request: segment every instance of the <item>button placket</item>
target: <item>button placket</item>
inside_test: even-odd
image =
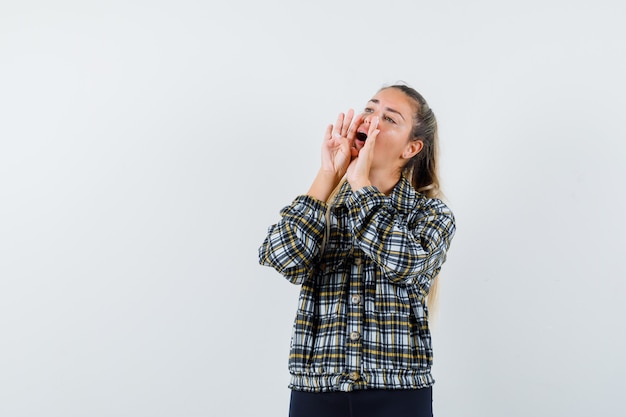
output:
[[[363,299],[361,293],[363,284],[362,279],[364,266],[363,259],[359,256],[355,256],[352,260],[352,267],[349,288],[348,308],[350,312],[348,315],[348,327],[349,331],[347,341],[348,361],[346,362],[348,374],[347,376],[351,383],[357,383],[361,378],[359,371],[361,367],[362,343],[361,344],[363,321]]]

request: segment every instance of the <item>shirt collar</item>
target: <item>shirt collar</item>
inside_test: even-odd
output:
[[[387,198],[391,206],[395,208],[399,212],[409,213],[415,209],[418,199],[421,195],[413,187],[408,179],[403,174],[397,184],[396,184]],[[352,189],[346,180],[341,187],[337,195],[333,207],[345,206],[352,193]]]

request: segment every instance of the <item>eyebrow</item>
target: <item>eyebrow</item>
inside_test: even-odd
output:
[[[402,114],[398,111],[392,108],[386,107],[385,110],[399,115],[404,121],[405,119]],[[371,99],[368,101],[376,104],[379,104],[379,100],[377,99]]]

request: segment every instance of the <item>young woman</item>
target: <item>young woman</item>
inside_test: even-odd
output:
[[[420,94],[406,85],[393,85],[381,89],[370,99],[362,113],[355,116],[352,110],[338,116],[335,124],[328,126],[323,140],[321,166],[309,190],[282,210],[280,221],[271,226],[259,250],[260,263],[274,268],[292,283],[302,285],[293,330],[289,363],[291,396],[290,417],[318,416],[399,417],[432,416],[432,353],[426,299],[444,261],[455,230],[454,215],[440,199],[437,169],[437,123],[433,112]]]

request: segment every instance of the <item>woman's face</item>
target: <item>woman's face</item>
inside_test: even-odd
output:
[[[380,131],[376,139],[372,164],[372,168],[403,167],[407,156],[415,155],[421,148],[421,144],[409,140],[413,127],[413,120],[414,108],[411,99],[400,90],[393,88],[388,88],[380,91],[368,102],[362,114],[365,121],[356,130],[367,134],[371,120],[375,117],[379,118],[378,128]],[[365,142],[356,139],[355,145],[358,150],[362,148]],[[420,149],[410,149],[416,146]]]

